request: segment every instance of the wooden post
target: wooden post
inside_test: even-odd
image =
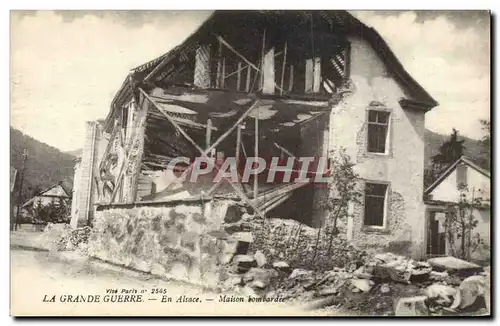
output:
[[[216,81],[216,88],[221,88],[221,82],[222,64],[222,45],[219,40],[218,47],[217,62]]]
[[[313,82],[313,87],[312,92],[314,93],[318,93],[320,89],[321,77],[321,60],[319,57],[315,57],[313,61],[314,63]]]
[[[263,93],[273,94],[275,90],[275,63],[274,48],[272,48],[264,55],[262,71],[263,75],[263,90],[262,88]]]
[[[246,92],[250,92],[250,88],[251,72],[251,68],[249,65],[247,69],[246,84]]]
[[[262,49],[260,61],[260,68],[259,79],[260,89],[262,89],[264,85],[264,60],[266,44],[266,29],[264,29],[262,44]]]
[[[207,119],[206,139],[205,143],[207,149],[210,146],[211,138],[212,123],[211,119]]]
[[[290,67],[289,82],[288,89],[290,93],[293,89],[294,77],[294,66],[292,65]]]
[[[258,146],[259,142],[258,129],[258,117],[255,117],[255,152],[254,154],[255,158],[258,158],[259,152]],[[254,199],[256,199],[258,194],[258,174],[259,173],[255,172],[254,179],[254,185],[253,189],[254,195]]]
[[[135,170],[133,171],[131,183],[131,188],[129,202],[132,203],[137,200],[138,182],[142,168],[142,160],[144,152],[144,143],[146,124],[145,122],[141,125],[137,125],[136,128],[139,128],[136,140],[137,139],[139,141],[137,155],[135,159],[135,164],[134,166]],[[147,111],[148,107],[146,106],[145,110]],[[139,124],[140,122],[138,121],[135,123]]]
[[[237,70],[237,83],[236,87],[237,91],[240,91],[241,77],[241,72],[242,62],[239,61],[238,63]]]
[[[287,42],[285,42],[284,53],[283,58],[282,71],[281,76],[280,91],[280,95],[284,94],[283,93],[284,79],[286,66],[287,48]]]
[[[242,128],[240,123],[237,128],[237,132],[236,149],[235,158],[236,164],[237,169],[239,166],[239,156],[241,144],[241,130]]]
[[[225,60],[226,62],[225,57],[223,58],[222,59],[222,65],[221,80],[220,82],[221,88],[225,88]]]
[[[314,68],[313,59],[306,59],[305,76],[305,93],[311,93],[313,90],[313,85],[314,81],[313,78],[314,72]]]

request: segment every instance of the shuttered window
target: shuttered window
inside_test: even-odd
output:
[[[386,152],[389,121],[389,112],[382,111],[370,110],[368,113],[368,152],[375,153],[384,153]]]
[[[384,226],[385,207],[385,203],[387,190],[387,184],[370,183],[366,183],[365,192],[365,198],[364,221],[364,225],[369,226]]]

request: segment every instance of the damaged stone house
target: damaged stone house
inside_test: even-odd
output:
[[[104,122],[88,122],[85,143],[75,178],[73,226],[96,221],[107,212],[126,212],[129,221],[147,214],[158,214],[157,207],[169,207],[171,215],[178,205],[198,206],[195,210],[209,219],[220,213],[217,202],[237,202],[257,216],[291,218],[311,226],[318,226],[327,214],[316,205],[330,189],[302,183],[266,183],[266,171],[252,176],[245,183],[213,182],[213,175],[204,175],[196,182],[176,182],[166,166],[176,157],[194,158],[204,156],[215,158],[236,157],[237,162],[243,162],[249,157],[328,157],[343,148],[353,161],[364,193],[361,203],[352,206],[352,215],[346,223],[347,239],[368,247],[384,247],[403,243],[408,254],[418,257],[425,256],[426,221],[423,191],[425,114],[438,103],[410,76],[378,33],[345,11],[216,11],[182,43],[167,53],[130,71],[113,99],[109,113]],[[190,165],[177,164],[176,168],[184,172]],[[226,215],[235,213],[226,204]]]

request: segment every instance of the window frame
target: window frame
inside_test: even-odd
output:
[[[370,155],[381,156],[388,156],[391,152],[391,141],[392,127],[391,129],[392,123],[392,110],[388,109],[384,107],[373,107],[369,106],[366,111],[366,115],[365,119],[366,123],[365,148],[365,152]],[[385,152],[373,152],[369,150],[369,138],[370,140],[369,124],[386,125],[381,123],[371,122],[369,121],[369,117],[370,111],[383,112],[388,114],[386,127],[387,126],[385,141]]]
[[[391,188],[390,190],[390,182],[385,181],[373,180],[364,180],[363,204],[363,208],[362,227],[364,231],[386,231],[388,228],[388,217],[389,205],[390,201],[389,200]],[[368,184],[375,184],[382,185],[386,186],[384,198],[383,213],[383,221],[382,226],[376,225],[369,225],[365,224],[366,210],[366,192]]]

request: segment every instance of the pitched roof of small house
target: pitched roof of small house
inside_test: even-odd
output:
[[[41,191],[36,195],[24,203],[22,207],[29,205],[34,202],[36,198],[45,196],[49,197],[60,198],[70,198],[68,192],[63,185],[62,182],[59,182],[49,187],[44,190]],[[52,195],[51,190],[55,189],[58,187],[62,188],[63,194],[53,193]]]
[[[375,29],[366,25],[343,9],[338,11],[315,11],[321,19],[325,20],[333,30],[360,37],[368,42],[373,48],[389,70],[408,90],[415,100],[403,99],[401,103],[407,106],[429,110],[438,105],[438,102],[408,73],[384,40]],[[160,73],[163,67],[172,64],[188,50],[193,48],[197,43],[201,35],[210,31],[216,23],[224,23],[227,17],[228,11],[214,11],[198,28],[198,29],[185,39],[182,43],[163,55],[152,60],[131,70],[113,99],[111,105],[111,109],[106,120],[110,121],[110,117],[114,114],[114,110],[126,101],[131,95],[134,83],[140,82],[149,77]],[[251,11],[249,10],[236,12],[242,14],[251,14],[274,15],[278,16],[291,11]],[[308,15],[307,11],[296,11],[296,15]]]
[[[441,175],[424,191],[424,195],[428,195],[452,173],[460,163],[465,164],[470,167],[477,171],[486,177],[491,178],[490,172],[482,168],[470,158],[466,156],[462,156],[448,167],[447,169],[443,171]]]

